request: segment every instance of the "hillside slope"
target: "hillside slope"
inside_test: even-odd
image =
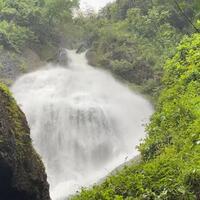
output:
[[[76,19],[76,24],[83,28],[83,40],[85,41],[79,49],[81,52],[81,47],[85,46],[90,48],[87,54],[90,64],[99,67],[101,67],[110,71],[116,76],[130,85],[137,85],[144,93],[156,96],[161,87],[160,79],[161,79],[163,72],[163,64],[168,57],[172,57],[176,50],[175,48],[179,43],[185,34],[189,35],[195,32],[199,32],[200,7],[199,0],[171,0],[167,1],[159,0],[118,0],[108,5],[97,14],[89,14],[85,17],[81,16]]]
[[[55,60],[62,42],[61,40],[63,33],[63,26],[72,23],[73,8],[78,6],[78,0],[61,0],[57,1],[49,0],[17,0],[13,1],[7,0],[0,0],[0,81],[1,81],[9,85],[21,74],[34,70],[35,68],[44,64],[42,61],[51,61]]]
[[[164,87],[158,101],[155,114],[153,116],[150,124],[147,129],[148,136],[139,147],[142,157],[142,161],[140,164],[126,167],[115,175],[107,178],[103,184],[95,186],[88,190],[84,190],[72,198],[74,200],[100,200],[120,200],[124,199],[129,200],[156,200],[196,200],[200,200],[200,144],[200,91],[200,34],[194,34],[191,38],[187,37],[182,41],[178,48],[175,56],[166,63],[164,70],[164,74],[163,83]]]

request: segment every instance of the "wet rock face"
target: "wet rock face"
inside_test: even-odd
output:
[[[25,116],[16,104],[15,101],[5,86],[0,83],[0,199],[5,200],[50,200],[49,193],[49,186],[47,182],[47,178],[43,164],[40,159],[40,158],[33,148],[31,143],[30,132]]]
[[[20,68],[19,64],[20,65],[19,61],[17,61],[11,53],[7,51],[0,50],[0,79],[3,80],[4,80],[4,82],[8,84],[14,80],[15,80],[15,78],[21,74]]]
[[[58,52],[57,59],[58,64],[64,66],[66,66],[68,63],[68,58],[66,50],[64,48],[60,48]]]

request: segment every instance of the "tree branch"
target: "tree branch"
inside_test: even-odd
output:
[[[174,0],[174,2],[176,5],[181,14],[183,15],[186,20],[187,22],[188,20],[188,23],[192,25],[192,26],[196,32],[200,33],[200,31],[193,23],[190,19],[184,12],[176,0]]]

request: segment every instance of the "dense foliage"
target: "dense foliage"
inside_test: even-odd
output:
[[[174,57],[168,60],[164,68],[164,75],[163,82],[164,88],[160,96],[155,113],[152,118],[150,124],[147,129],[148,136],[145,140],[139,147],[142,157],[142,162],[137,165],[126,166],[123,170],[118,172],[116,175],[108,177],[103,184],[96,186],[89,190],[84,190],[78,195],[72,198],[74,200],[100,200],[120,200],[124,199],[129,200],[137,199],[154,200],[176,200],[187,200],[200,199],[200,125],[200,38],[200,34],[194,34],[191,38],[187,37],[180,44]]]
[[[135,83],[143,86],[144,91],[147,93],[153,94],[157,92],[160,79],[162,75],[162,68],[164,61],[175,53],[175,48],[185,34],[189,34],[193,32],[198,32],[198,22],[200,10],[199,0],[172,0],[168,1],[158,0],[117,0],[116,2],[108,5],[97,15],[93,14],[85,17],[80,16],[77,20],[77,24],[81,25],[85,33],[83,36],[86,41],[86,46],[91,47],[88,56],[90,64],[106,68],[111,71],[120,78],[131,83]]]
[[[0,80],[8,85],[10,85],[20,74],[33,70],[39,66],[44,65],[43,61],[57,60],[56,59],[61,43],[63,32],[63,27],[72,24],[73,18],[73,9],[78,6],[78,0],[7,0],[0,0]],[[66,31],[66,37],[69,35]]]
[[[58,1],[50,0],[14,0],[16,1],[8,0],[0,0],[0,45],[7,49],[13,50],[19,52],[23,50],[23,48],[28,47],[34,48],[35,46],[40,47],[43,45],[48,45],[48,43],[54,43],[58,42],[59,35],[57,30],[63,21],[68,21],[72,20],[72,16],[73,12],[72,8],[78,5],[78,0],[56,0]]]

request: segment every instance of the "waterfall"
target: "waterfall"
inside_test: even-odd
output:
[[[83,186],[89,186],[107,175],[112,170],[124,162],[127,158],[131,159],[138,153],[135,147],[145,135],[143,124],[147,122],[152,112],[152,108],[149,102],[139,95],[131,91],[124,85],[113,78],[111,74],[102,70],[94,68],[88,65],[84,54],[77,54],[73,51],[66,50],[68,57],[68,61],[66,66],[61,66],[50,64],[37,71],[25,75],[19,78],[11,88],[17,101],[26,115],[31,129],[31,135],[34,146],[41,156],[47,170],[48,178],[50,185],[51,196],[53,200],[59,200],[65,198],[79,190]]]

